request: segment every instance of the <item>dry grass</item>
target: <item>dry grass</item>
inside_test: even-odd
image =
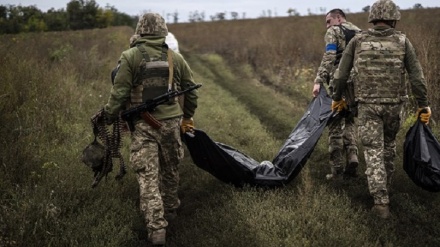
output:
[[[277,90],[297,98],[298,87],[314,80],[315,72],[318,67],[324,51],[324,42],[323,37],[325,33],[324,16],[304,16],[306,17],[265,18],[254,20],[248,20],[196,23],[186,23],[170,25],[170,29],[190,53],[216,53],[227,59],[229,63],[247,64],[253,68],[253,73],[258,80],[277,89]],[[429,90],[428,92],[434,119],[440,119],[440,99],[438,94],[440,82],[440,72],[439,68],[440,54],[440,8],[432,9],[408,10],[402,11],[402,20],[397,24],[397,29],[403,31],[411,41],[415,48],[424,71]],[[367,13],[356,13],[347,16],[348,20],[365,30],[371,26],[367,22]],[[309,73],[310,69],[314,73]]]
[[[95,189],[91,189],[92,173],[79,160],[81,150],[93,139],[89,119],[104,103],[110,89],[110,72],[133,32],[132,28],[113,28],[104,30],[0,36],[0,127],[0,246],[146,246],[146,231],[138,207],[138,190],[134,174],[130,171],[121,183],[115,181],[112,174]],[[262,246],[440,246],[439,230],[440,199],[437,194],[424,191],[414,185],[401,168],[402,149],[398,149],[396,180],[393,186],[392,206],[393,218],[388,221],[380,221],[370,215],[371,199],[368,194],[365,174],[355,180],[332,185],[323,178],[328,171],[326,138],[322,138],[303,170],[288,186],[273,190],[264,190],[252,187],[238,188],[222,183],[193,164],[190,157],[186,157],[181,166],[181,183],[180,196],[182,203],[177,220],[171,223],[168,232],[168,246]],[[200,106],[195,117],[196,127],[206,131],[213,139],[237,148],[258,160],[271,159],[303,113],[310,98],[311,81],[322,54],[323,33],[322,16],[300,17],[170,25],[170,29],[179,39],[183,52],[194,72],[196,80],[204,85],[200,90]],[[431,91],[431,102],[436,102],[433,93],[438,79],[438,45],[437,10],[422,10],[422,12],[404,12],[401,26],[408,25],[406,31],[417,48]],[[367,18],[364,14],[349,16],[354,23]],[[401,147],[405,131],[409,126],[408,122],[400,131],[399,142]],[[417,28],[416,23],[427,23],[431,29]]]

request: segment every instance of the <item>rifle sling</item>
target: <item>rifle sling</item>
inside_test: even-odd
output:
[[[173,61],[171,49],[168,49],[167,53],[168,59],[169,70],[169,74],[168,89],[170,90],[174,89],[172,88],[173,84],[173,71],[174,73],[173,68],[174,70],[173,65]]]

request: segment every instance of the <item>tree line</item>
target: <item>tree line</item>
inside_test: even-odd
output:
[[[62,8],[57,10],[52,8],[45,13],[33,5],[29,6],[13,5],[0,5],[0,34],[15,34],[23,32],[65,31],[70,30],[77,30],[99,28],[104,28],[112,26],[130,26],[135,27],[138,20],[138,16],[132,16],[118,11],[115,7],[108,4],[104,7],[100,7],[95,0],[72,0],[67,3],[66,9]],[[194,11],[189,14],[188,22],[205,22],[205,12]],[[211,21],[217,21],[226,20],[227,12],[220,12],[210,16]],[[171,17],[173,23],[178,23],[179,19],[179,13],[177,12],[167,14],[167,20]],[[299,12],[295,9],[289,8],[287,12],[289,16],[300,16]],[[240,18],[239,12],[230,12],[231,20],[236,20]],[[260,17],[272,17],[272,10],[264,11]],[[413,9],[421,9],[424,7],[420,4],[415,4]],[[371,6],[366,6],[361,10],[368,12]],[[320,8],[321,14],[326,14],[326,8]],[[242,13],[242,18],[246,19],[246,13]],[[308,15],[314,15],[309,8]],[[349,13],[348,8],[345,12]]]
[[[108,5],[102,8],[93,0],[72,0],[67,3],[66,9],[62,8],[57,10],[52,8],[45,12],[42,11],[35,6],[7,5],[0,5],[0,34],[16,34],[22,32],[66,31],[69,30],[77,30],[99,28],[104,28],[112,26],[135,26],[139,16],[131,16],[120,12],[112,6]]]

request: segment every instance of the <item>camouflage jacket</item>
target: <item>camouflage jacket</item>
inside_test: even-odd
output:
[[[358,27],[353,24],[349,22],[345,22],[340,25],[343,27],[337,26],[339,25],[329,27],[326,32],[324,39],[325,43],[325,52],[321,61],[320,65],[318,69],[317,75],[314,81],[315,84],[328,84],[330,81],[337,66],[335,63],[338,54],[342,53],[346,46],[346,42],[345,35],[342,28],[345,28],[351,30],[361,31]]]
[[[407,72],[413,95],[415,96],[419,107],[424,107],[429,105],[427,97],[427,87],[421,66],[417,58],[414,47],[406,37],[393,29],[385,26],[376,26],[368,30],[365,34],[357,35],[353,39],[345,49],[338,68],[334,75],[335,94],[331,97],[336,101],[341,100],[347,85],[351,70],[358,61],[354,61],[360,48],[360,44],[365,35],[368,35],[372,44],[375,36],[378,40],[383,40],[383,37],[392,36],[392,35],[402,38],[404,43],[402,58],[402,64],[403,68],[401,73]],[[385,102],[400,102],[402,94],[395,99],[380,99],[381,95],[377,95],[378,99],[363,99],[366,103]],[[356,84],[362,84],[373,83],[369,81],[360,81],[356,76],[364,71],[356,71],[353,80],[356,89]],[[391,68],[382,66],[375,68],[376,73],[383,72],[384,78]],[[383,64],[381,61],[374,61],[372,60],[369,62],[373,67],[372,63]],[[359,95],[355,95],[357,101],[359,101]],[[362,70],[362,67],[359,68],[354,70]],[[402,81],[405,79],[402,73]],[[364,90],[369,87],[363,86]],[[383,87],[387,87],[387,85],[383,85]],[[376,92],[380,92],[380,90],[376,90]],[[403,81],[401,85],[404,85]],[[397,87],[395,90],[399,90]]]
[[[158,37],[148,36],[137,39],[131,48],[121,53],[119,69],[114,79],[114,84],[111,90],[109,99],[104,108],[105,113],[108,117],[113,118],[117,117],[120,111],[125,109],[127,102],[130,102],[131,91],[134,87],[140,76],[140,64],[143,58],[141,51],[135,46],[138,44],[144,46],[151,59],[160,58],[162,54],[162,45],[165,41],[165,37]],[[197,104],[198,94],[197,90],[193,90],[185,94],[183,106],[183,110],[179,105],[177,101],[173,104],[166,104],[158,106],[152,114],[156,119],[160,120],[183,116],[187,118],[193,117]],[[183,90],[195,84],[192,71],[187,63],[181,54],[172,51],[173,61],[174,80],[179,90]]]

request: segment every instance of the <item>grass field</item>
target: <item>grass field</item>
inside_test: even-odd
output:
[[[134,30],[126,27],[76,32],[10,35],[0,36],[0,142],[0,246],[148,246],[145,225],[140,214],[136,179],[131,169],[121,182],[114,181],[115,171],[95,189],[91,188],[93,173],[80,161],[81,151],[93,138],[90,117],[101,108],[106,101],[111,87],[110,73],[122,51],[128,47],[128,40]],[[194,165],[188,153],[181,165],[181,185],[179,193],[182,202],[178,218],[168,227],[167,246],[179,247],[236,246],[274,247],[285,246],[440,246],[440,198],[438,194],[425,191],[413,184],[402,168],[402,148],[404,135],[412,122],[408,117],[398,136],[397,168],[391,199],[392,218],[386,222],[370,215],[372,200],[368,194],[366,178],[362,172],[357,179],[334,184],[324,180],[328,171],[327,134],[325,132],[301,173],[290,183],[282,188],[266,190],[247,186],[239,188],[223,183]],[[196,127],[205,131],[212,139],[229,145],[238,149],[259,161],[272,159],[303,114],[311,98],[311,83],[322,52],[313,51],[322,45],[322,15],[300,19],[281,19],[277,21],[288,22],[295,20],[318,30],[316,34],[312,32],[299,34],[311,41],[290,46],[283,42],[276,42],[268,48],[279,60],[269,56],[261,60],[255,57],[273,37],[269,28],[263,25],[277,20],[264,19],[229,22],[231,28],[261,26],[260,40],[253,39],[244,46],[230,45],[241,31],[217,29],[217,33],[228,32],[232,33],[219,40],[217,47],[226,46],[223,50],[205,46],[202,40],[197,44],[197,37],[216,37],[201,23],[171,26],[181,44],[183,55],[193,69],[196,81],[203,84],[200,93],[199,107],[194,118]],[[431,73],[429,84],[438,82],[433,71],[439,60],[430,60],[427,74]],[[434,27],[439,22],[407,12],[405,16],[428,22]],[[289,62],[283,54],[287,51],[300,57]],[[425,34],[430,39],[439,33],[433,28]],[[124,157],[128,160],[128,137],[123,148]],[[437,53],[433,49],[439,44],[431,43],[429,58]],[[247,50],[248,60],[241,59],[243,50]],[[313,49],[302,53],[293,52],[308,47]],[[283,46],[278,52],[275,48],[275,44]],[[366,168],[362,158],[360,170]],[[439,133],[438,128],[433,124],[434,132]],[[286,32],[283,38],[290,40]]]

